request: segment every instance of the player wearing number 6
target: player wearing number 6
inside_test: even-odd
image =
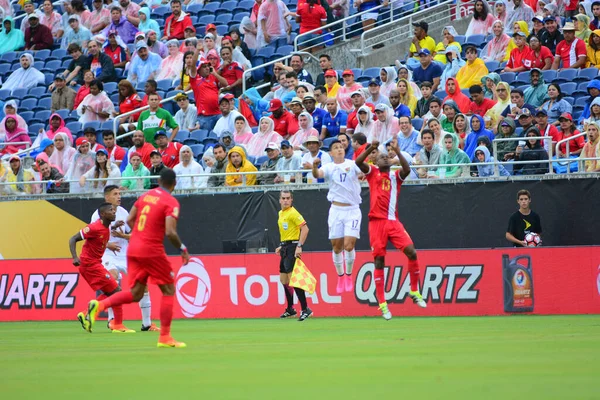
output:
[[[86,330],[91,331],[95,322],[97,313],[109,307],[113,307],[140,301],[145,293],[149,277],[158,285],[163,295],[161,300],[160,311],[160,319],[161,323],[158,347],[186,347],[185,343],[175,341],[170,334],[175,290],[174,281],[174,274],[163,246],[163,239],[165,235],[174,246],[180,249],[183,265],[187,264],[189,260],[189,255],[186,247],[181,242],[177,233],[177,223],[180,207],[178,202],[171,194],[176,184],[176,175],[174,171],[168,168],[161,171],[158,188],[151,190],[140,197],[131,209],[127,224],[133,229],[127,253],[129,279],[132,287],[130,291],[122,291],[99,302],[93,299],[88,306],[88,313],[82,324]]]
[[[384,268],[387,242],[391,241],[396,248],[403,251],[408,258],[408,268],[410,279],[410,290],[409,295],[418,306],[425,308],[426,304],[418,290],[419,277],[420,273],[417,258],[417,253],[410,237],[398,219],[397,203],[400,187],[410,172],[410,166],[401,153],[396,138],[390,144],[392,150],[398,156],[402,169],[394,172],[390,172],[390,157],[386,154],[380,154],[376,161],[377,166],[370,166],[365,163],[366,158],[379,147],[379,142],[374,140],[369,146],[356,160],[356,164],[366,175],[370,190],[369,231],[371,249],[375,262],[374,278],[376,290],[376,294],[383,317],[388,321],[392,317],[385,299]]]
[[[353,290],[352,273],[355,257],[355,244],[360,235],[360,228],[362,216],[360,209],[361,200],[361,188],[359,178],[360,170],[353,161],[345,159],[345,151],[341,142],[336,139],[330,145],[330,152],[334,163],[328,163],[319,168],[320,161],[317,157],[313,162],[312,174],[318,178],[324,178],[329,185],[329,190],[327,198],[331,203],[328,219],[329,236],[332,246],[333,261],[338,277],[336,293],[349,292]],[[344,272],[344,260],[345,262],[345,275]]]

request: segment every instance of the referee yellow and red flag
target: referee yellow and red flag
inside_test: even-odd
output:
[[[310,294],[314,293],[316,289],[317,280],[310,271],[300,258],[297,258],[294,267],[292,274],[290,279],[289,286],[296,287],[302,289]]]

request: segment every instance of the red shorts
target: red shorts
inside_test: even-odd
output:
[[[413,242],[411,238],[404,228],[403,224],[396,220],[380,219],[369,220],[369,230],[370,244],[373,257],[384,256],[386,255],[386,247],[389,240],[397,249],[402,250],[406,247],[413,244]]]
[[[147,286],[148,278],[152,278],[152,283],[159,285],[170,284],[174,284],[174,273],[166,254],[160,256],[148,257],[139,257],[127,256],[128,270],[128,276],[130,281],[130,285],[133,289],[137,281]]]
[[[79,273],[94,291],[100,290],[107,295],[115,291],[119,286],[117,282],[108,271],[104,268],[102,264],[100,263],[94,265],[88,266],[83,265],[79,267]]]

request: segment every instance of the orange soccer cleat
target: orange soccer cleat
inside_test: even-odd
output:
[[[112,333],[134,333],[137,331],[128,328],[126,327],[122,324],[120,325],[112,324],[112,328],[111,329]]]
[[[160,336],[157,345],[158,348],[185,348],[186,344],[182,342],[178,342],[170,336]]]
[[[152,324],[148,326],[143,326],[142,324],[141,331],[146,331],[155,332],[160,331],[160,328],[157,327],[156,324],[152,323]]]

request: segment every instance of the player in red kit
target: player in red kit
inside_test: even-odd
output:
[[[120,251],[119,246],[113,243],[109,243],[110,235],[110,225],[116,218],[116,211],[113,205],[109,203],[103,203],[98,210],[100,219],[88,225],[68,241],[74,265],[79,267],[79,273],[94,291],[102,291],[98,299],[102,300],[122,290],[111,274],[103,267],[102,260],[105,250]],[[123,326],[123,313],[121,305],[113,308],[114,318],[112,332],[117,333],[132,333],[136,332]],[[77,316],[83,327],[90,332],[84,313],[80,312]],[[76,242],[86,240],[81,253],[81,257],[77,257]],[[124,225],[124,221],[118,221],[112,229],[117,229]]]
[[[383,317],[388,321],[392,317],[385,299],[384,268],[387,242],[391,241],[396,248],[403,251],[408,258],[408,268],[410,279],[410,290],[409,295],[418,306],[425,308],[426,304],[418,290],[419,274],[419,268],[416,251],[412,240],[399,220],[397,210],[397,201],[400,187],[410,172],[410,166],[401,153],[395,138],[391,143],[392,151],[398,156],[402,169],[394,172],[390,171],[390,157],[386,154],[379,154],[376,160],[377,166],[365,164],[366,158],[379,147],[379,142],[373,141],[369,146],[356,160],[356,164],[366,176],[370,190],[369,228],[370,244],[375,262],[374,278],[376,289],[376,294]]]
[[[173,245],[180,250],[184,266],[189,262],[189,254],[186,247],[181,241],[177,233],[177,222],[180,210],[179,203],[171,194],[176,184],[176,175],[173,170],[165,168],[160,175],[158,188],[150,190],[138,199],[131,210],[127,223],[132,229],[127,255],[129,277],[131,284],[131,290],[120,292],[101,301],[94,300],[90,301],[86,318],[90,332],[93,327],[97,313],[109,307],[113,307],[140,301],[146,289],[149,278],[158,285],[163,295],[161,300],[160,315],[161,327],[157,347],[186,347],[185,343],[175,341],[171,336],[170,329],[172,318],[175,289],[174,282],[174,274],[163,245],[163,239],[165,235]]]

